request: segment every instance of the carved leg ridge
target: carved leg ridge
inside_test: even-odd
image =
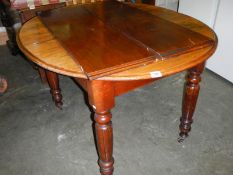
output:
[[[56,106],[61,109],[62,109],[62,104],[63,106],[62,100],[62,96],[61,91],[59,85],[59,81],[58,74],[50,71],[46,70],[46,74],[48,81],[48,83],[50,87],[50,91],[52,96],[53,101],[54,101]]]
[[[188,135],[188,134],[191,130],[191,125],[193,122],[193,116],[195,109],[199,92],[200,88],[200,86],[199,84],[201,80],[201,76],[200,76],[203,71],[204,67],[204,64],[201,64],[189,70],[185,87],[184,95],[183,100],[182,112],[182,116],[180,120],[180,127],[179,125],[180,131],[180,136],[178,139],[179,142],[182,142]]]
[[[189,120],[183,119],[181,116],[180,123],[180,127],[181,133],[185,134],[187,137],[188,133],[189,132],[191,131],[191,125],[193,122],[192,118],[191,120]]]
[[[53,101],[54,101],[56,106],[61,109],[62,109],[63,102],[62,101],[62,97],[61,90],[59,89],[56,90],[52,89],[50,91],[52,95]]]
[[[114,159],[112,155],[113,153],[113,131],[111,119],[112,119],[112,115],[110,111],[114,106],[115,104],[114,93],[114,89],[111,82],[107,81],[102,81],[95,80],[91,81],[87,81],[87,88],[90,106],[92,106],[94,113],[95,135],[97,149],[98,153],[98,158],[99,156],[98,162],[100,169],[100,173],[103,175],[112,175],[114,170],[113,163],[114,165]]]
[[[95,129],[97,142],[97,146],[99,155],[99,158],[98,163],[100,167],[100,173],[103,175],[112,175],[113,173],[114,167],[113,169],[114,159],[112,156],[113,148],[113,135],[111,118],[112,118],[111,114],[108,110],[108,112],[95,112]]]
[[[114,159],[113,159],[109,162],[103,162],[102,160],[98,160],[98,163],[100,167],[100,171],[102,175],[112,175],[114,170],[113,163],[114,165]]]

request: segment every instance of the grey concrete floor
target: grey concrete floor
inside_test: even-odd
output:
[[[229,175],[233,175],[233,86],[229,83],[208,71],[204,71],[200,95],[194,119],[192,131],[189,138],[182,144],[177,143],[179,119],[181,112],[182,91],[184,80],[184,73],[178,74],[151,84],[119,97],[116,100],[116,107],[112,110],[113,116],[114,139],[115,175]],[[61,75],[60,82],[64,99],[63,110],[57,109],[52,102],[48,87],[41,84],[37,72],[32,69],[31,65],[20,56],[11,56],[6,47],[0,46],[0,74],[4,74],[8,78],[9,88],[6,93],[0,95],[0,175],[98,175],[97,156],[93,136],[89,109],[84,102],[83,92],[70,79]]]

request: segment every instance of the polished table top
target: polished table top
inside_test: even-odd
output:
[[[148,19],[153,25],[154,21],[150,18],[152,17],[156,18],[155,22],[162,22],[176,27],[169,29],[163,27],[159,28],[162,34],[176,35],[179,28],[184,34],[186,30],[195,34],[195,36],[190,39],[192,43],[198,37],[202,37],[205,39],[211,39],[212,43],[202,48],[191,50],[187,52],[182,52],[178,54],[169,55],[169,59],[166,59],[164,48],[159,48],[160,44],[155,45],[156,41],[148,47],[153,51],[147,53],[143,47],[137,47],[141,52],[134,53],[136,44],[126,43],[126,47],[121,47],[123,52],[130,52],[126,55],[134,55],[140,58],[154,57],[133,68],[129,66],[129,70],[124,68],[114,72],[114,71],[106,73],[94,78],[105,80],[135,80],[153,78],[161,76],[162,77],[185,70],[206,60],[215,50],[217,39],[213,31],[208,27],[202,23],[190,17],[168,10],[159,7],[155,7],[139,4],[126,4],[126,11],[129,7],[133,7],[130,13],[126,14],[126,16],[120,14],[123,12],[116,13],[111,13],[115,8],[117,12],[117,6],[122,3],[108,2],[100,2],[96,5],[84,5],[84,7],[94,13],[103,21],[117,27],[121,31],[125,32],[126,30],[119,20],[114,20],[117,16],[121,16],[121,20],[126,17],[130,24],[136,25],[129,20],[133,17],[129,14],[136,16],[139,14],[144,14],[143,18]],[[62,43],[59,38],[55,37],[51,34],[51,28],[48,30],[38,17],[36,17],[26,23],[21,29],[18,36],[18,42],[21,49],[34,62],[47,69],[58,73],[74,77],[85,78],[91,78],[83,69],[87,69],[88,74],[93,70],[87,66],[80,60],[76,61],[72,53],[64,47],[64,39]],[[153,36],[149,41],[146,33],[146,28],[141,28],[144,30],[141,35],[139,35],[140,29],[136,30],[134,25],[130,30],[129,33],[144,43],[146,43],[146,48],[154,39],[158,38],[159,34],[154,36],[155,33],[147,32]],[[182,48],[186,44],[182,39],[175,42],[171,42],[170,46],[166,47],[167,51],[174,46],[178,45]],[[65,31],[67,30],[66,25],[62,24],[57,27]],[[105,15],[112,16],[111,20],[107,20],[102,17]],[[91,40],[88,44],[88,47],[93,41],[97,48],[99,43]],[[75,50],[81,51],[85,46],[77,45],[79,47]],[[110,9],[103,15],[101,10]],[[58,29],[55,28],[52,32],[56,36],[55,33]],[[54,12],[54,16],[50,15],[50,19],[58,14]],[[77,7],[71,7],[67,10],[75,9]],[[79,52],[83,58],[86,55]],[[162,33],[165,29],[168,33]],[[109,31],[110,35],[115,31]],[[122,41],[123,44],[129,41]],[[90,38],[94,37],[90,33]],[[108,68],[105,64],[103,68]],[[162,38],[159,41],[165,40],[167,40]],[[107,50],[105,45],[103,49]],[[112,52],[119,55],[118,52]],[[188,35],[188,37],[192,37],[192,35]],[[88,60],[88,56],[84,58]],[[123,62],[126,58],[122,58]],[[177,40],[176,38],[170,41]],[[115,58],[111,60],[118,60]],[[59,34],[60,30],[56,33]],[[82,6],[78,8],[82,9]],[[85,20],[89,20],[86,17]],[[90,15],[85,14],[84,16]],[[109,51],[116,49],[114,48]],[[110,6],[115,6],[114,8]],[[154,50],[156,51],[154,55]],[[111,66],[116,66],[112,64]],[[91,56],[91,59],[94,60]]]

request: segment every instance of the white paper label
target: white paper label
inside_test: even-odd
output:
[[[152,71],[154,72],[150,72],[150,76],[153,78],[162,77],[162,73],[159,71]]]
[[[32,10],[35,9],[35,5],[33,3],[32,5],[27,5],[30,7],[28,8]]]

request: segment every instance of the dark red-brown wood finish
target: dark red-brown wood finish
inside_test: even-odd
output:
[[[89,97],[89,103],[94,111],[95,129],[96,136],[96,140],[98,151],[99,159],[98,164],[99,162],[100,170],[101,174],[106,175],[111,175],[113,172],[113,166],[114,160],[112,156],[113,150],[113,134],[111,118],[112,118],[111,111],[115,104],[114,97],[114,90],[112,85],[111,82],[101,81],[87,81],[86,83],[88,95]]]
[[[73,77],[76,82],[83,88],[88,95],[89,104],[93,110],[95,129],[95,135],[98,151],[100,171],[102,175],[112,175],[114,162],[113,153],[113,134],[111,109],[115,107],[115,97],[123,94],[157,80],[184,70],[188,70],[187,81],[184,90],[182,113],[180,125],[180,135],[179,142],[183,141],[191,129],[191,125],[200,87],[201,74],[204,69],[205,61],[214,53],[217,43],[217,39],[214,32],[204,24],[192,18],[167,10],[156,7],[151,7],[143,5],[136,5],[124,4],[111,1],[98,3],[91,5],[85,5],[81,7],[74,7],[66,8],[71,11],[65,11],[67,19],[60,16],[59,20],[54,20],[52,15],[58,12],[51,12],[40,15],[47,19],[45,20],[37,18],[33,19],[24,25],[19,33],[18,42],[21,49],[30,59],[42,67],[51,71]],[[46,73],[55,101],[61,98],[56,74],[48,71]],[[47,28],[42,22],[46,23]]]
[[[98,149],[100,171],[102,175],[111,175],[113,171],[113,167],[114,159],[112,156],[113,148],[113,137],[112,124],[111,120],[112,116],[110,110],[114,107],[115,103],[114,98],[119,95],[126,93],[134,89],[142,86],[157,80],[159,79],[154,79],[135,81],[101,81],[95,80],[91,81],[83,79],[75,78],[75,81],[82,86],[83,89],[88,93],[89,99],[89,103],[93,110],[95,114],[95,123],[96,141]],[[187,81],[184,90],[182,114],[180,125],[180,136],[178,139],[179,142],[183,142],[188,135],[191,129],[192,119],[195,109],[199,91],[200,88],[199,83],[201,80],[200,76],[204,69],[205,63],[202,63],[188,70]]]
[[[187,81],[185,85],[184,92],[182,110],[182,116],[180,120],[180,138],[178,138],[178,141],[181,142],[183,141],[185,137],[187,137],[191,129],[191,125],[193,121],[193,119],[192,119],[195,109],[197,101],[198,96],[199,94],[200,86],[199,84],[201,80],[201,73],[203,72],[205,65],[205,63],[202,63],[188,70]]]
[[[50,90],[53,100],[54,101],[56,106],[61,109],[62,107],[62,99],[61,90],[59,86],[59,81],[58,74],[54,72],[46,70],[47,71],[45,71],[49,86],[50,86]]]
[[[40,19],[61,44],[73,57],[76,62],[82,66],[83,72],[87,75],[89,79],[96,79],[111,74],[150,63],[156,60],[167,59],[170,57],[212,45],[214,42],[212,39],[193,31],[171,22],[162,19],[145,11],[132,7],[132,6],[115,1],[108,1],[102,3],[57,9],[52,11],[48,11],[40,13]],[[68,29],[64,28],[69,25]]]

